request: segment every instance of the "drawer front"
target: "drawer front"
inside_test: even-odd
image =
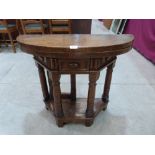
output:
[[[62,71],[85,71],[89,70],[89,59],[67,59],[65,60],[59,60],[59,69]]]

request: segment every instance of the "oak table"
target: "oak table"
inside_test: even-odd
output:
[[[87,127],[93,124],[94,119],[99,112],[106,109],[109,99],[109,93],[112,75],[114,65],[115,65],[117,55],[119,55],[129,51],[132,47],[132,45],[134,38],[132,35],[105,35],[75,34],[65,34],[61,35],[22,35],[17,38],[17,40],[19,43],[22,51],[26,52],[33,55],[38,68],[40,80],[41,85],[45,104],[47,109],[51,110],[54,114],[58,126],[61,127],[66,123],[84,123]],[[76,74],[89,74],[89,83],[88,96],[85,103],[80,103],[76,97]],[[107,68],[104,87],[103,92],[101,99],[95,99],[95,95],[96,81],[98,80],[100,72],[103,68]],[[60,82],[60,76],[63,74],[69,74],[71,81],[71,93],[61,93]]]

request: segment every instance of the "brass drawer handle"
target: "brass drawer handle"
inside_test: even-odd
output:
[[[77,63],[69,63],[69,67],[71,68],[75,68],[79,67],[79,64]]]

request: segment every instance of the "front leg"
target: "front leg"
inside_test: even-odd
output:
[[[60,126],[62,126],[63,125],[61,120],[59,119],[62,118],[64,116],[62,107],[61,98],[60,82],[60,76],[59,72],[52,72],[52,74],[50,74],[52,81],[53,86],[53,90],[54,106],[54,113],[58,121],[57,120],[57,125]]]
[[[71,81],[71,98],[74,102],[76,99],[76,74],[72,74],[70,75]]]
[[[96,86],[96,82],[99,77],[99,72],[90,72],[89,77],[89,88],[88,92],[87,107],[86,114],[86,118],[91,118],[90,120],[86,120],[86,126],[90,126],[93,122],[94,116],[94,104],[95,94]]]

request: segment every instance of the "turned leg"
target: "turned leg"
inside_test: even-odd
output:
[[[102,101],[107,104],[108,104],[109,100],[109,94],[111,82],[113,69],[115,64],[115,62],[114,62],[107,67],[107,68],[105,81],[103,94],[102,95]],[[106,106],[105,108],[102,110],[106,110]]]
[[[90,120],[86,120],[86,126],[90,126],[93,122],[94,112],[94,102],[95,96],[96,82],[99,77],[99,72],[90,72],[89,77],[89,88],[88,92],[87,107],[86,114],[86,118],[91,118]]]
[[[74,74],[72,74],[70,75],[71,79],[71,98],[74,102],[76,99],[76,75]]]
[[[61,97],[60,82],[60,74],[57,72],[53,72],[51,75],[52,79],[53,89],[54,105],[54,113],[57,118],[62,118],[64,116],[61,102]],[[58,119],[57,121],[57,125],[60,127],[64,125],[63,124],[62,121]]]
[[[52,79],[50,78],[50,74],[52,74],[48,71],[47,70],[47,74],[49,86],[50,97],[52,101],[53,99],[53,92]]]
[[[39,75],[41,86],[44,99],[45,105],[46,105],[46,109],[49,109],[50,104],[49,106],[50,103],[49,102],[50,97],[49,96],[47,84],[45,74],[44,68],[36,62],[36,64],[38,68]]]

